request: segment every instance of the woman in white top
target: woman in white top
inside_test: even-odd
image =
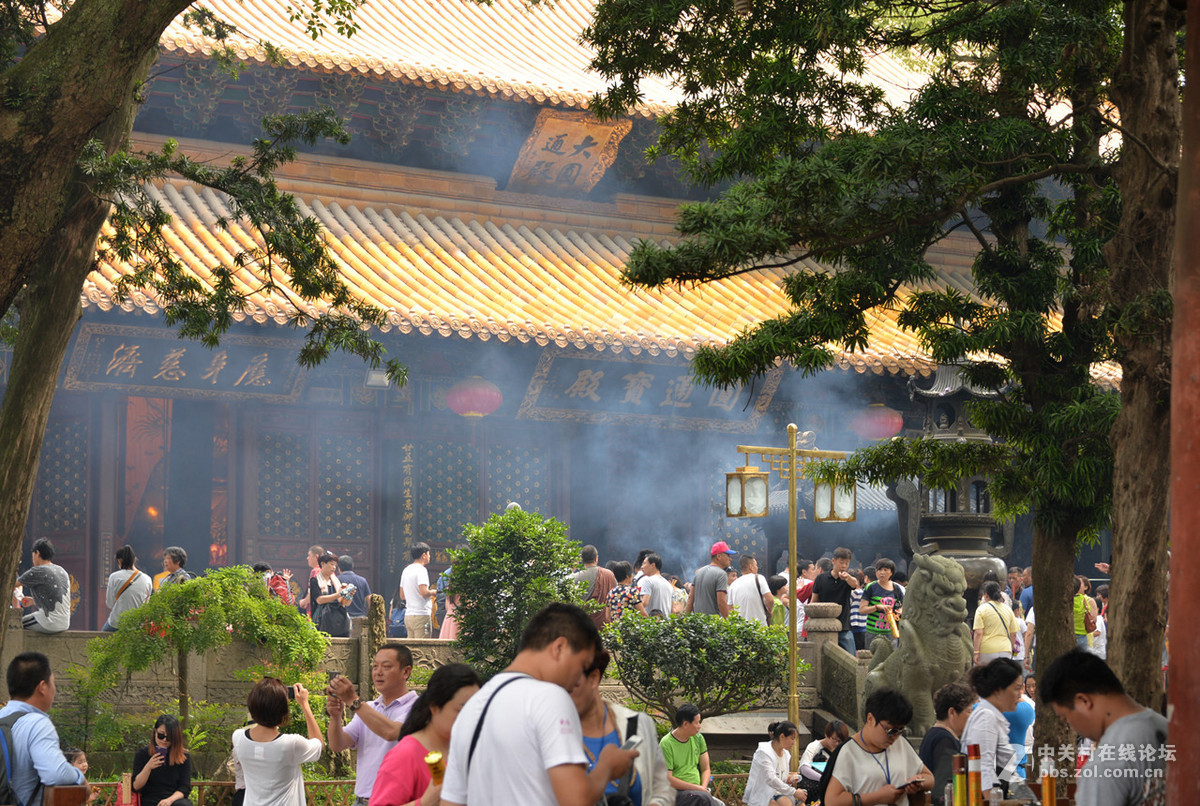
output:
[[[908,795],[929,791],[933,784],[933,777],[909,742],[903,738],[913,714],[912,705],[901,692],[882,687],[871,694],[864,704],[865,726],[840,747],[833,762],[825,800],[826,806],[859,806],[863,804],[893,804],[908,806]]]
[[[796,742],[798,731],[795,725],[788,721],[771,723],[768,727],[769,740],[760,743],[755,751],[746,787],[742,799],[746,806],[793,806],[798,802],[804,803],[807,797],[804,790],[796,787],[800,782],[798,773],[789,772],[791,752]]]
[[[237,730],[233,735],[233,757],[242,770],[246,785],[244,806],[305,806],[306,800],[301,764],[318,760],[323,750],[322,735],[309,704],[309,693],[300,683],[293,686],[295,699],[304,714],[308,735],[307,739],[295,734],[281,734],[279,727],[288,721],[288,690],[278,679],[267,677],[256,684],[248,696],[247,705],[250,715],[256,724],[249,728]]]
[[[1009,766],[1014,753],[1009,737],[1010,725],[1002,712],[1015,710],[1024,688],[1022,664],[1010,658],[998,658],[983,666],[976,666],[971,670],[969,683],[981,699],[969,717],[959,744],[965,754],[969,745],[980,745],[982,791],[986,795],[994,787],[1002,785],[998,773]],[[1005,781],[1014,779],[1011,773]],[[1015,761],[1011,766],[1015,772]]]
[[[115,553],[119,569],[109,576],[107,585],[106,602],[111,612],[102,627],[103,632],[116,632],[118,619],[124,613],[140,606],[146,602],[152,592],[152,581],[150,577],[136,568],[136,557],[131,545],[124,545]]]

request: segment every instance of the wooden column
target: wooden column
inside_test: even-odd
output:
[[[1181,805],[1200,803],[1200,742],[1195,741],[1196,726],[1200,723],[1200,644],[1195,638],[1200,628],[1200,612],[1189,604],[1190,580],[1200,562],[1200,479],[1200,278],[1200,146],[1200,95],[1195,80],[1187,82],[1183,102],[1183,150],[1180,171],[1177,223],[1177,264],[1174,300],[1171,412],[1171,533],[1170,600],[1175,605],[1168,620],[1169,664],[1169,739],[1175,747],[1176,760],[1168,765],[1168,803]],[[1200,24],[1187,27],[1185,71],[1187,75],[1200,76]],[[1200,1],[1194,0],[1187,5],[1193,21],[1200,20]]]

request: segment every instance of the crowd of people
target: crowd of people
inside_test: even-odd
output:
[[[853,568],[850,549],[839,548],[817,563],[798,558],[795,602],[790,601],[787,574],[761,575],[756,561],[718,540],[690,585],[662,573],[662,556],[647,548],[634,563],[616,560],[601,567],[596,547],[584,546],[575,578],[603,608],[590,615],[570,604],[549,605],[526,625],[514,663],[484,685],[471,667],[456,663],[437,669],[421,695],[408,688],[413,653],[401,643],[386,643],[373,658],[370,677],[379,696],[365,703],[349,678],[333,676],[325,693],[329,729],[322,735],[304,687],[265,677],[246,698],[250,722],[231,737],[238,783],[235,806],[298,806],[305,801],[301,765],[331,751],[356,749],[355,806],[419,806],[521,802],[593,805],[603,796],[608,804],[723,806],[712,792],[712,771],[698,708],[686,703],[674,711],[671,729],[659,741],[652,718],[601,698],[600,686],[611,658],[600,642],[598,627],[629,614],[649,618],[692,612],[784,624],[793,606],[803,626],[805,604],[830,601],[841,605],[838,644],[852,654],[876,637],[895,642],[905,594],[905,577],[889,558]],[[985,579],[971,622],[974,664],[966,680],[944,686],[934,697],[935,722],[916,751],[904,737],[913,707],[900,693],[883,688],[869,696],[859,732],[836,720],[803,749],[797,773],[790,772],[799,728],[788,721],[773,722],[755,750],[742,800],[750,806],[790,806],[819,799],[836,806],[868,802],[905,804],[908,794],[927,790],[938,805],[952,776],[951,758],[973,744],[980,748],[983,791],[1009,788],[1025,778],[1039,681],[1031,673],[1035,641],[1030,569],[1011,568],[1004,587],[994,575]],[[1092,599],[1087,579],[1078,577],[1073,609],[1078,647],[1049,664],[1039,695],[1091,745],[1094,764],[1114,769],[1112,746],[1166,746],[1166,720],[1131,701],[1104,662],[1106,586]],[[8,669],[9,703],[0,713],[14,737],[12,785],[24,806],[38,806],[40,786],[83,782],[88,762],[81,752],[58,750],[57,735],[46,714],[57,690],[46,656],[33,652],[16,657]],[[313,546],[308,553],[310,572],[306,595],[297,600],[290,571],[255,565],[272,595],[303,610],[330,635],[349,634],[349,618],[365,615],[369,583],[354,572],[353,561]],[[149,742],[132,757],[132,786],[146,806],[190,806],[192,768],[178,720],[166,713],[155,721]],[[431,585],[429,545],[417,543],[397,587],[405,633],[413,638],[454,637],[454,598],[446,596],[444,620],[436,619],[450,570]],[[164,550],[164,572],[153,579],[139,569],[132,547],[122,546],[108,582],[106,631],[160,588],[188,580],[186,552],[174,546]],[[65,591],[50,541],[34,543],[32,568],[20,577],[15,604],[28,606],[27,629],[56,632]],[[1123,800],[1082,798],[1105,784],[1080,782],[1080,803],[1135,803],[1152,791],[1154,762],[1139,767],[1149,784]],[[305,718],[307,736],[283,732],[292,699]],[[1138,766],[1121,753],[1119,766]]]
[[[604,700],[599,690],[610,660],[593,618],[577,605],[557,603],[544,607],[525,625],[514,662],[484,685],[471,667],[457,662],[436,669],[420,696],[407,687],[414,663],[410,649],[399,643],[385,643],[372,659],[371,677],[378,696],[367,703],[347,677],[333,675],[326,690],[327,732],[321,733],[306,687],[267,677],[252,686],[245,704],[250,721],[232,735],[237,806],[302,806],[306,801],[301,765],[318,759],[324,750],[356,749],[355,806],[447,806],[521,803],[590,806],[602,801],[613,806],[723,806],[712,790],[712,768],[699,709],[687,703],[676,708],[669,731],[659,739],[651,716]],[[951,773],[951,758],[975,744],[980,748],[982,789],[1008,788],[1023,778],[1013,737],[1018,709],[1037,695],[1083,737],[1096,743],[1094,774],[1080,778],[1077,803],[1143,804],[1162,787],[1165,752],[1143,753],[1141,748],[1169,751],[1165,718],[1131,700],[1102,658],[1078,647],[1049,663],[1040,692],[1013,657],[996,658],[971,670],[968,682],[945,685],[935,696],[936,723],[917,750],[904,738],[914,711],[900,692],[879,688],[866,699],[861,729],[855,732],[836,720],[802,751],[798,772],[790,772],[800,730],[790,721],[773,722],[754,751],[742,799],[749,806],[791,806],[819,799],[832,806],[884,803],[907,804],[908,795],[928,791],[939,804]],[[47,656],[31,651],[15,657],[6,673],[10,701],[0,712],[0,723],[12,731],[10,784],[23,806],[40,806],[42,787],[84,783],[88,760],[79,753],[59,750],[58,735],[48,715],[57,690]],[[134,752],[131,786],[146,806],[190,806],[192,767],[178,719],[165,713],[154,722],[148,743]],[[294,700],[305,720],[305,734],[282,732],[290,715],[289,700]]]
[[[55,551],[52,541],[40,537],[33,544],[31,551],[31,567],[17,578],[12,598],[12,606],[22,610],[22,625],[24,629],[45,634],[55,634],[69,630],[72,610],[70,574],[54,561]],[[136,566],[137,559],[131,546],[125,544],[115,554],[116,569],[107,579],[106,602],[109,613],[102,627],[102,631],[116,631],[116,624],[121,615],[144,604],[153,593],[163,587],[189,580],[193,576],[186,571],[187,553],[181,547],[169,546],[163,550],[163,572],[152,578]]]
[[[601,566],[595,546],[584,546],[581,552],[582,569],[571,576],[587,586],[587,597],[603,605],[593,614],[598,627],[632,612],[649,618],[692,612],[741,617],[766,624],[787,625],[792,607],[803,638],[806,604],[828,601],[840,605],[838,643],[852,655],[878,638],[897,641],[897,619],[902,616],[906,577],[893,561],[885,557],[861,566],[852,566],[853,553],[843,546],[815,562],[798,557],[795,602],[790,601],[787,562],[780,560],[781,574],[763,575],[754,556],[740,555],[723,540],[710,545],[710,563],[696,570],[691,583],[664,572],[661,554],[646,548],[631,562],[616,559]],[[321,630],[334,637],[348,637],[352,619],[364,616],[371,587],[367,579],[355,572],[351,556],[337,556],[316,544],[308,549],[309,576],[306,586],[287,569],[277,571],[262,561],[253,566],[273,596],[307,614]],[[1031,568],[1010,568],[1006,586],[991,571],[985,578],[971,624],[976,664],[985,664],[995,657],[1014,657],[1031,671],[1036,621],[1033,610]],[[457,638],[456,597],[447,592],[453,568],[442,571],[434,584],[427,567],[431,559],[431,546],[419,542],[410,548],[411,559],[401,574],[391,603],[389,636],[401,638]],[[23,626],[32,631],[51,633],[66,631],[70,622],[70,578],[64,569],[53,562],[54,546],[43,537],[32,545],[32,566],[18,578],[12,605],[24,609]],[[153,577],[139,568],[132,546],[124,545],[115,553],[116,570],[108,577],[106,599],[109,613],[101,629],[115,632],[120,616],[144,603],[157,589],[189,580],[186,551],[174,545],[163,549],[163,571]],[[1107,585],[1100,585],[1092,597],[1089,580],[1080,575],[1073,603],[1074,627],[1079,646],[1105,658],[1107,641]]]

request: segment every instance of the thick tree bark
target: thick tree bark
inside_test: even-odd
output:
[[[1033,548],[1033,579],[1036,650],[1034,671],[1039,678],[1052,661],[1075,646],[1073,613],[1074,567],[1078,530],[1064,528],[1062,533],[1052,534],[1035,525]],[[1057,750],[1060,746],[1072,744],[1073,733],[1051,708],[1043,705],[1039,699],[1036,706],[1035,735],[1035,748],[1049,745]],[[1036,763],[1026,766],[1036,771]],[[1037,752],[1030,758],[1037,759]],[[1064,770],[1066,762],[1060,762]]]
[[[40,256],[58,236],[59,227],[71,203],[71,185],[77,160],[84,146],[110,118],[130,102],[157,52],[159,40],[170,22],[192,4],[192,0],[76,0],[60,19],[51,25],[44,39],[29,49],[20,60],[0,75],[0,186],[17,191],[0,194],[0,314],[6,312],[34,271],[47,270]]]
[[[1162,709],[1164,692],[1161,662],[1166,620],[1169,462],[1170,448],[1170,318],[1152,316],[1140,327],[1118,336],[1122,370],[1121,411],[1111,436],[1114,449],[1114,506],[1108,660],[1135,700]],[[1182,120],[1176,35],[1183,22],[1182,12],[1166,0],[1140,0],[1126,4],[1124,48],[1114,95],[1125,137],[1116,176],[1121,191],[1123,211],[1117,234],[1106,246],[1105,257],[1111,269],[1112,301],[1124,305],[1141,305],[1155,292],[1170,294],[1174,277],[1176,200]]]
[[[78,171],[74,172],[55,238],[36,255],[29,278],[18,300],[19,336],[14,352],[10,377],[0,408],[0,487],[5,493],[0,499],[0,579],[14,580],[38,467],[40,451],[61,366],[73,329],[81,314],[80,295],[92,265],[99,232],[111,206],[91,194]],[[127,140],[136,108],[131,93],[127,102],[97,128],[95,135],[111,152]],[[6,631],[0,630],[0,651]]]

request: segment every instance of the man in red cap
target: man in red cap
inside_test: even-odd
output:
[[[693,582],[693,588],[686,603],[685,612],[705,613],[725,617],[729,616],[731,609],[728,599],[728,579],[727,570],[731,564],[731,555],[738,554],[724,541],[718,541],[712,545],[710,552],[712,563],[697,570]]]

